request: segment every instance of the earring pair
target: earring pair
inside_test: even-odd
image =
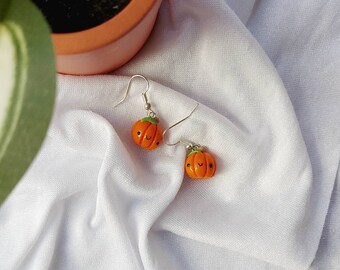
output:
[[[131,135],[134,142],[141,147],[148,150],[153,150],[159,147],[163,141],[163,138],[168,131],[190,117],[199,105],[198,103],[186,117],[167,128],[164,132],[159,124],[159,120],[156,116],[156,113],[152,110],[151,105],[147,97],[147,93],[149,90],[150,84],[147,78],[140,74],[136,74],[131,77],[128,83],[124,96],[114,107],[115,108],[125,100],[128,94],[132,82],[134,78],[141,78],[145,80],[146,84],[146,88],[142,94],[144,105],[147,115],[134,123],[131,130]],[[213,177],[216,171],[216,161],[212,155],[205,151],[204,147],[197,144],[180,140],[175,143],[164,143],[169,146],[174,146],[181,144],[185,146],[187,150],[187,155],[185,163],[185,170],[188,176],[193,179],[207,179]]]

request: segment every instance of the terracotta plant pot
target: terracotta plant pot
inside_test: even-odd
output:
[[[95,27],[82,31],[70,33],[56,33],[52,34],[53,41],[55,48],[58,72],[66,74],[85,75],[106,73],[115,69],[121,66],[127,62],[140,50],[150,34],[154,25],[160,5],[162,0],[131,0],[131,2],[118,14],[109,20]]]

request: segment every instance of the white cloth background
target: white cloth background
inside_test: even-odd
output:
[[[339,165],[340,141],[340,83],[338,73],[340,62],[340,3],[336,1],[259,1],[244,1],[164,0],[153,34],[140,53],[128,64],[111,75],[86,77],[59,76],[56,110],[44,146],[29,170],[0,210],[0,269],[200,269],[338,269],[340,253],[339,185],[334,185]],[[206,146],[217,159],[218,170],[212,181],[190,181],[183,173],[185,148],[163,146],[151,152],[140,149],[130,139],[130,126],[145,114],[140,93],[144,86],[143,81],[135,81],[126,101],[114,110],[113,106],[122,96],[130,76],[137,73],[143,74],[151,80],[149,99],[165,128],[188,114],[198,101],[200,105],[191,118],[169,132],[169,140],[187,139]]]

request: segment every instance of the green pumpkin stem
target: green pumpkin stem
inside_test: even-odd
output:
[[[141,122],[149,122],[153,124],[158,124],[158,119],[157,118],[153,118],[148,116],[149,117],[145,117],[141,119]]]
[[[203,150],[201,149],[194,149],[190,150],[190,151],[187,156],[189,156],[194,153],[203,152]]]

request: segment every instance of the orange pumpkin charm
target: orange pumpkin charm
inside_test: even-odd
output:
[[[163,138],[162,131],[163,133],[162,128],[158,125],[158,121],[157,118],[149,117],[145,117],[135,123],[132,128],[131,134],[133,139],[136,144],[148,150],[153,150],[158,147],[161,143]]]
[[[199,148],[194,147],[187,156],[185,164],[185,168],[186,172],[190,178],[195,179],[207,179],[213,177],[216,171],[216,162],[213,156],[207,152],[203,152],[202,148],[197,147]]]

